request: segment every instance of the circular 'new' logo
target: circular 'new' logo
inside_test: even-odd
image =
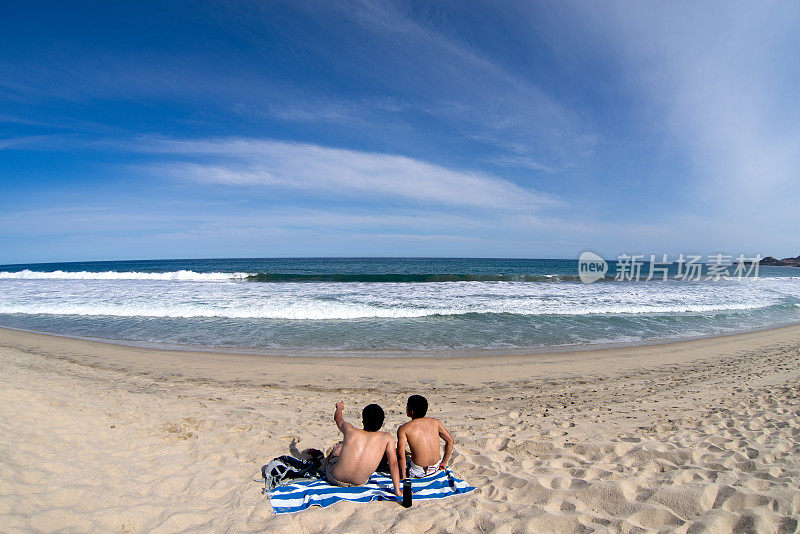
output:
[[[578,267],[580,280],[584,283],[591,283],[604,277],[608,269],[608,264],[602,257],[595,253],[590,251],[585,251],[579,256]]]

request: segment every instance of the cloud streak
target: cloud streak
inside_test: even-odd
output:
[[[210,140],[166,140],[144,143],[143,150],[172,156],[178,160],[149,167],[152,173],[207,184],[288,189],[346,197],[351,196],[398,200],[425,205],[439,205],[512,211],[534,211],[561,206],[562,202],[554,197],[516,184],[500,177],[472,171],[453,169],[405,156],[325,147],[319,145],[268,140],[238,139],[214,139]]]

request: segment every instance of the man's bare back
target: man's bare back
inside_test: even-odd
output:
[[[342,414],[343,402],[338,402],[336,406],[334,420],[345,438],[336,447],[328,458],[329,466],[326,470],[328,474],[329,482],[339,485],[364,485],[375,471],[383,458],[387,460],[396,495],[400,495],[398,469],[396,451],[394,440],[389,433],[377,430],[360,430],[345,421]],[[378,429],[383,420],[382,409]],[[365,426],[367,426],[366,413],[365,408]]]
[[[336,479],[342,482],[358,485],[365,484],[386,454],[389,447],[395,451],[394,443],[390,434],[382,431],[374,432],[369,432],[356,428],[348,423],[348,427],[343,431],[344,439],[342,443],[337,446],[339,458],[333,470],[333,474]],[[336,448],[333,453],[337,453]]]
[[[430,466],[440,461],[439,429],[443,426],[437,419],[425,417],[407,422],[398,429],[398,436],[404,436],[411,450],[411,457],[416,464],[422,466]]]
[[[402,425],[397,432],[398,440],[397,449],[399,454],[400,476],[405,479],[408,475],[406,465],[405,452],[406,444],[409,446],[413,463],[422,468],[435,467],[442,470],[446,468],[453,449],[453,439],[439,420],[431,417],[416,417],[410,404],[406,412],[413,419]],[[440,439],[445,442],[445,448],[444,455],[440,457]],[[427,401],[425,401],[425,410],[427,410]]]

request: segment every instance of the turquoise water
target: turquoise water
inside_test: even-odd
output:
[[[348,258],[292,258],[134,261],[12,265],[0,266],[0,325],[77,336],[143,343],[261,350],[356,351],[464,351],[484,349],[508,350],[622,342],[637,342],[708,335],[800,322],[800,268],[761,267],[758,279],[728,280],[614,282],[614,262],[606,279],[592,284],[579,283],[576,260],[516,259]]]

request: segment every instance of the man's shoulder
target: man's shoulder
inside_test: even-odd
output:
[[[400,428],[406,427],[407,428],[429,425],[430,424],[439,424],[439,420],[435,418],[429,417],[425,416],[427,417],[423,417],[412,419],[403,424]]]
[[[372,433],[376,436],[375,440],[376,439],[384,441],[389,441],[394,442],[394,438],[393,437],[389,432],[385,431],[377,431]]]
[[[388,431],[380,430],[373,431],[369,431],[362,429],[355,428],[356,431],[362,434],[367,436],[371,436],[377,438],[389,437],[390,439],[392,436]]]
[[[345,423],[340,429],[344,437],[350,435],[357,434],[361,431],[357,428],[356,427],[349,423]]]
[[[423,417],[421,418],[416,418],[409,421],[399,427],[397,432],[404,432],[402,433],[411,432],[415,433],[422,432],[426,432],[438,426],[440,423],[437,419],[428,417]]]

